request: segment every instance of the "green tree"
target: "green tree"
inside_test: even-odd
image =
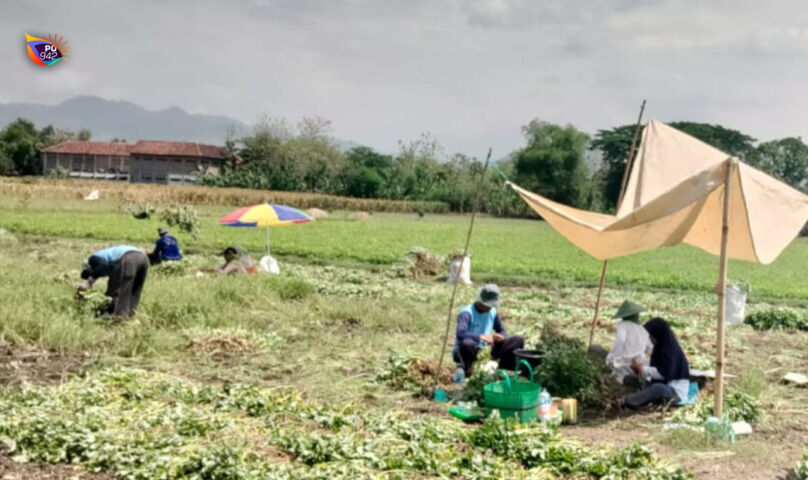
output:
[[[515,171],[518,183],[528,189],[553,200],[572,206],[581,206],[587,180],[584,164],[584,154],[589,138],[585,133],[579,131],[570,125],[561,126],[535,119],[521,129],[527,140],[527,146],[513,153]]]
[[[392,172],[393,160],[391,156],[379,154],[369,147],[358,147],[349,151],[346,155],[346,167],[343,182],[345,189],[343,193],[350,196],[369,198],[382,197],[384,192],[387,188]]]
[[[766,172],[780,179],[794,187],[808,192],[808,146],[798,137],[791,137],[762,143],[758,147],[757,160],[754,165]]]
[[[43,144],[40,134],[32,122],[20,118],[10,124],[0,132],[0,145],[2,145],[4,156],[12,163],[15,174],[24,175],[40,175],[43,169],[41,155]]]

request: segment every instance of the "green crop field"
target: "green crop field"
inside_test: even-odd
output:
[[[218,227],[215,223],[231,206],[199,206],[201,238],[178,234],[187,256],[181,263],[150,268],[139,311],[131,321],[113,322],[93,315],[93,302],[74,299],[81,260],[96,249],[118,242],[150,247],[159,220],[135,220],[121,204],[0,195],[0,442],[0,475],[11,467],[11,478],[174,479],[398,479],[455,478],[478,479],[672,479],[689,478],[734,479],[741,470],[749,479],[785,476],[802,458],[808,409],[803,391],[778,381],[786,372],[808,372],[807,332],[801,331],[755,331],[747,324],[727,329],[727,365],[733,412],[755,413],[754,434],[733,444],[719,443],[691,430],[662,431],[663,423],[699,424],[710,394],[696,407],[631,415],[615,413],[604,406],[582,405],[581,424],[552,429],[536,424],[518,426],[495,419],[471,428],[452,418],[427,396],[438,361],[451,289],[439,276],[410,277],[404,256],[415,245],[443,255],[462,247],[468,216],[373,214],[366,221],[351,221],[343,211],[311,224],[272,230],[272,246],[282,266],[281,276],[220,276],[196,272],[221,261],[214,253],[229,243],[243,244],[257,256],[264,247],[263,230]],[[587,341],[601,263],[573,248],[540,221],[483,218],[478,222],[472,243],[474,286],[459,288],[458,306],[471,302],[482,279],[495,279],[503,284],[503,316],[508,332],[525,335],[528,346],[537,346],[544,327],[553,326],[574,339]],[[716,258],[694,249],[681,246],[610,262],[609,286],[604,293],[603,321],[594,338],[609,347],[615,324],[606,319],[624,299],[631,298],[672,323],[693,368],[710,368],[714,355]],[[754,290],[748,313],[771,316],[781,311],[808,322],[808,290],[804,280],[808,243],[799,239],[771,266],[731,262],[729,278],[746,280]],[[8,456],[28,467],[9,466]],[[93,291],[103,292],[103,280]]]
[[[374,214],[366,221],[349,220],[343,212],[306,225],[271,229],[271,240],[274,254],[329,262],[348,260],[374,264],[392,264],[401,260],[412,247],[421,246],[441,256],[462,248],[469,221],[467,216],[450,215]],[[561,280],[592,284],[598,282],[602,263],[574,247],[542,221],[482,217],[477,223],[470,248],[473,272],[504,282],[515,281],[538,283]],[[116,204],[94,203],[71,200],[34,200],[21,209],[18,201],[8,198],[0,201],[0,227],[13,233],[136,243],[145,247],[152,243],[159,220],[136,220]],[[617,259],[610,261],[608,281],[612,284],[699,290],[705,291],[715,287],[719,259],[693,247],[677,246]],[[753,286],[753,296],[808,299],[808,283],[803,280],[808,267],[808,239],[797,239],[771,266],[731,260],[729,270],[730,279],[743,280]],[[180,237],[185,246],[211,251],[235,243],[257,253],[265,248],[265,232],[260,229],[220,227],[215,220],[228,212],[231,207],[199,207],[203,232],[200,240]]]

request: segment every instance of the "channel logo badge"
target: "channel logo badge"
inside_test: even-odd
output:
[[[55,64],[62,59],[67,59],[69,47],[63,37],[54,34],[53,36],[49,35],[47,39],[31,36],[26,33],[26,42],[28,55],[33,62],[39,65],[46,66],[50,66]]]

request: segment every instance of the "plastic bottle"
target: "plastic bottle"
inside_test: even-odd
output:
[[[538,413],[540,418],[542,422],[546,422],[551,420],[550,415],[550,408],[552,404],[552,398],[546,388],[543,388],[539,396],[539,409]]]
[[[465,378],[465,374],[463,369],[461,368],[457,368],[454,373],[452,379],[455,384],[459,384],[464,382]]]

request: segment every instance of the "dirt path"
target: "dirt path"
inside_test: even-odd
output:
[[[82,370],[94,362],[91,356],[86,354],[63,353],[31,348],[17,348],[0,344],[0,385],[18,385],[24,383],[44,384],[51,383],[57,383],[63,381],[67,375]]]
[[[23,464],[15,462],[8,456],[4,453],[0,451],[0,480],[114,480],[113,476],[106,474],[98,474],[87,472],[78,466],[62,464],[51,465],[47,464]]]

